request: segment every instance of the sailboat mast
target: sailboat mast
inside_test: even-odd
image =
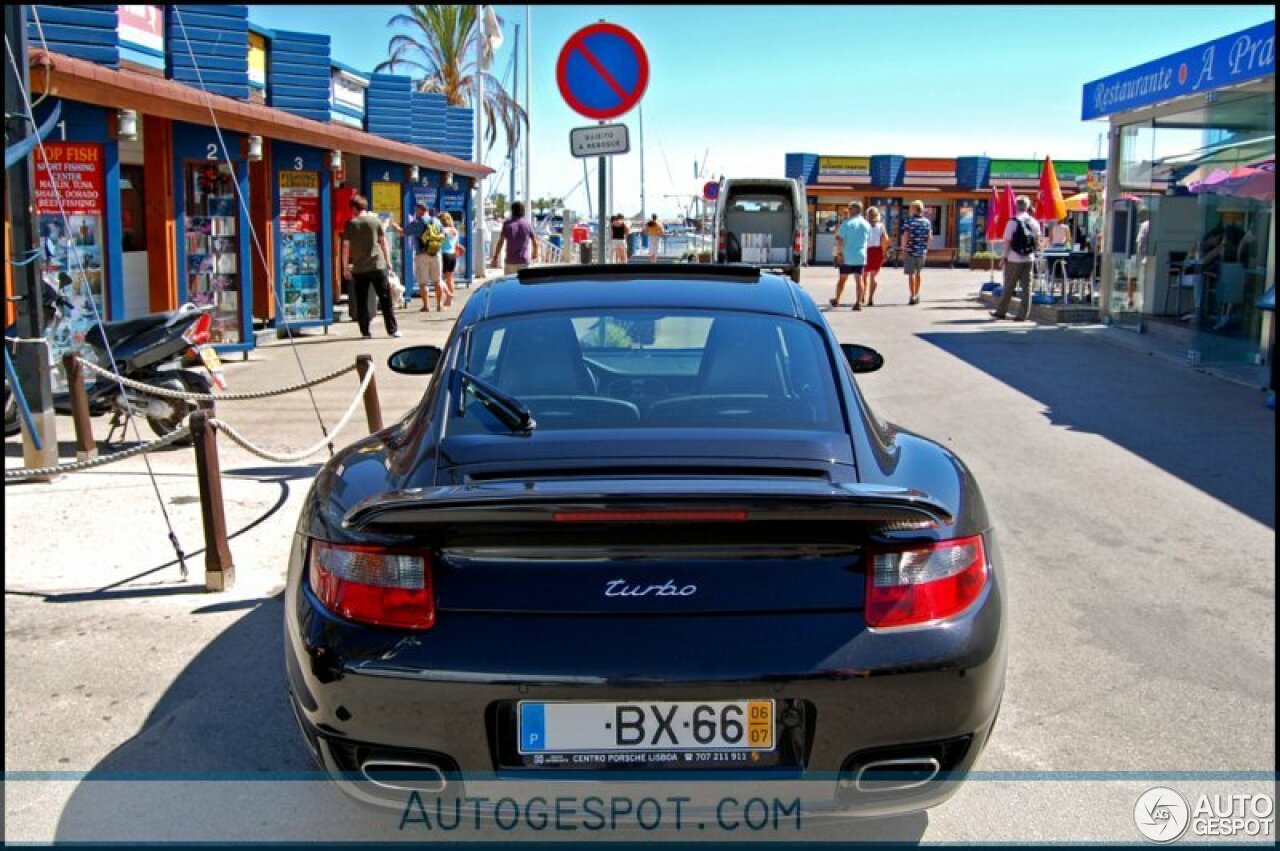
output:
[[[519,101],[518,89],[519,85],[520,41],[520,23],[515,23],[515,36],[513,44],[513,61],[511,89],[512,98],[518,105]],[[509,178],[509,188],[508,205],[516,200],[516,186],[517,150],[513,148],[508,151],[510,171]]]
[[[523,196],[527,204],[531,197],[530,182],[531,170],[530,166],[531,136],[532,129],[531,114],[532,96],[531,77],[532,56],[531,51],[531,5],[526,3],[525,16],[525,81],[526,101],[525,105],[526,123],[525,131],[523,135],[524,147]]]
[[[645,171],[644,148],[643,111],[642,104],[638,106],[639,114],[639,129],[640,151],[639,163],[640,165],[640,203],[641,205],[640,216],[642,222],[647,220],[647,212],[645,190]]]

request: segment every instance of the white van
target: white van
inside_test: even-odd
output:
[[[717,261],[724,263],[746,263],[762,268],[789,273],[794,281],[799,282],[802,262],[806,255],[808,242],[808,215],[802,188],[798,181],[790,178],[726,178],[721,181],[716,209]]]

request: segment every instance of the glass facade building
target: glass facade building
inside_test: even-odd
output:
[[[1102,307],[1105,321],[1132,330],[1163,335],[1184,344],[1192,364],[1262,365],[1270,356],[1272,342],[1271,314],[1257,305],[1274,283],[1275,265],[1274,178],[1275,154],[1274,25],[1271,21],[1088,84],[1084,90],[1083,119],[1107,118],[1110,124],[1105,194]]]

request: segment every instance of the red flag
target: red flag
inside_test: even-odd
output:
[[[999,192],[994,185],[991,189],[991,197],[988,203],[988,211],[986,223],[985,237],[988,242],[998,241],[1002,238],[1004,223],[1001,219],[1001,201]]]
[[[1038,196],[1036,210],[1036,217],[1042,221],[1060,221],[1066,217],[1066,206],[1062,196],[1054,167],[1051,158],[1046,156],[1040,175]]]
[[[1010,184],[1006,183],[1004,191],[1000,192],[993,187],[992,191],[993,195],[991,204],[992,208],[988,218],[988,226],[987,233],[989,241],[1002,241],[1004,237],[1004,232],[1007,225],[1016,215],[1015,197]]]

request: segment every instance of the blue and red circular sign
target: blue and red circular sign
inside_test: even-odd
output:
[[[587,118],[605,120],[617,117],[631,110],[643,97],[649,78],[649,65],[645,50],[634,34],[621,26],[600,22],[580,29],[570,37],[561,50],[556,67],[557,82],[562,95],[570,107]]]
[[[719,183],[715,181],[709,181],[703,185],[703,195],[704,199],[709,201],[718,199],[719,187]]]

